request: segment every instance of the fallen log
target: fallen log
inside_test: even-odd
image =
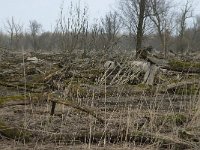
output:
[[[168,67],[169,65],[169,61],[164,59],[160,59],[152,56],[147,56],[147,61],[151,63],[152,64],[154,64],[161,67]]]
[[[103,132],[105,131],[99,132],[94,132],[90,134],[92,135],[88,134],[91,132],[87,131],[81,132],[76,132],[78,133],[74,135],[68,134],[53,133],[40,131],[40,132],[32,130],[24,129],[16,127],[11,127],[0,121],[0,134],[1,134],[6,137],[9,138],[17,140],[24,141],[28,142],[35,139],[31,139],[31,137],[35,136],[37,137],[37,141],[44,141],[49,140],[54,142],[59,141],[70,142],[74,141],[78,141],[83,143],[88,142],[94,143],[98,143],[105,139],[107,143],[131,142],[134,142],[140,144],[151,144],[156,143],[158,144],[160,148],[168,148],[173,147],[176,149],[180,150],[192,148],[196,147],[195,143],[190,141],[184,140],[177,138],[176,139],[172,137],[154,133],[139,131],[133,131],[128,133],[127,134],[125,130],[120,131],[116,129],[115,131],[109,132]]]
[[[0,108],[12,106],[19,105],[27,105],[31,103],[36,103],[44,101],[46,98],[42,95],[44,94],[37,93],[37,94],[35,93],[33,94],[22,95],[18,95],[6,96],[0,97]]]
[[[104,123],[105,123],[105,120],[100,117],[98,117],[97,113],[93,110],[90,108],[88,108],[84,106],[80,106],[68,100],[62,100],[58,98],[54,98],[56,97],[52,98],[47,99],[52,102],[52,106],[50,115],[51,114],[52,116],[55,112],[55,108],[57,103],[59,104],[63,104],[63,105],[71,107],[78,110],[86,113],[92,116],[98,120],[99,122]]]
[[[167,85],[167,86],[165,90],[166,91],[175,91],[180,88],[183,87],[187,87],[191,86],[195,84],[199,84],[200,82],[198,81],[181,81],[183,82],[174,83]]]
[[[167,69],[167,70],[180,72],[187,73],[200,73],[200,63],[197,63],[185,62],[172,60],[170,61],[164,59],[160,59],[152,56],[147,56],[147,61],[158,66],[163,69]]]
[[[35,87],[31,85],[25,85],[17,84],[19,85],[13,84],[12,84],[5,82],[1,82],[0,80],[0,85],[6,87],[18,89],[18,90],[23,91],[31,92],[36,93],[40,92],[40,90]]]
[[[4,122],[0,121],[0,134],[1,134],[6,137],[12,139],[23,141],[30,141],[30,138],[32,134],[26,130],[25,129],[21,129],[16,127],[11,127],[5,124]]]
[[[189,68],[177,67],[177,68],[169,66],[166,66],[161,68],[165,69],[178,72],[187,73],[200,73],[200,68],[197,68],[193,67]]]
[[[57,141],[62,141],[71,143],[73,141],[77,141],[80,143],[88,143],[90,142],[94,144],[97,143],[101,143],[104,139],[108,143],[114,143],[114,144],[122,142],[134,142],[139,145],[144,144],[151,144],[156,143],[161,148],[163,148],[168,149],[172,147],[178,150],[193,148],[196,146],[193,142],[181,140],[182,139],[176,138],[176,139],[172,137],[159,134],[140,131],[134,131],[127,133],[124,130],[120,131],[116,129],[115,131],[109,132],[103,132],[105,131],[99,132],[94,132],[90,134],[90,131],[78,132],[74,135],[69,134],[49,133],[44,133],[46,137],[42,136],[39,136],[38,140],[40,141],[44,141],[44,139],[56,142]],[[38,133],[38,135],[40,134],[42,133]]]

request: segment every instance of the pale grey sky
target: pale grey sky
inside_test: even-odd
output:
[[[65,7],[67,7],[66,5],[70,3],[71,1],[75,4],[78,0],[1,0],[0,15],[0,27],[3,31],[4,29],[4,23],[5,25],[7,19],[11,19],[12,15],[13,16],[15,21],[18,23],[18,22],[23,23],[26,28],[29,24],[29,20],[36,20],[40,23],[41,23],[44,29],[46,30],[50,30],[51,26],[55,25],[56,21],[57,18],[58,20],[60,9],[60,7],[63,2],[64,1],[65,5]],[[90,20],[93,20],[93,18],[98,18],[102,16],[112,8],[115,2],[115,0],[81,0],[81,3],[89,8],[89,13]]]
[[[13,16],[16,22],[19,23],[24,24],[24,27],[27,28],[29,23],[29,20],[36,20],[40,23],[42,24],[44,30],[51,30],[51,29],[55,24],[59,16],[60,7],[63,1],[64,1],[65,5],[65,6],[71,2],[75,3],[79,0],[1,0],[0,15],[0,27],[3,31],[4,29],[4,23],[5,25],[7,19],[11,19],[12,15]],[[93,18],[98,18],[102,16],[111,9],[117,7],[115,3],[119,0],[81,0],[81,3],[89,7],[89,14],[90,20],[93,20]],[[200,0],[194,0],[195,14],[199,13],[200,15]],[[175,0],[183,2],[185,0]]]

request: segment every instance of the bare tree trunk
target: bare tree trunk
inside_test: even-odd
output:
[[[185,47],[184,39],[185,35],[186,25],[186,20],[192,17],[192,5],[190,1],[188,0],[187,1],[184,7],[181,11],[181,13],[178,19],[179,23],[179,37],[178,41],[179,39],[178,43],[179,41],[178,46],[178,50],[180,50],[182,54],[183,54],[183,53],[185,49],[184,47]]]
[[[143,28],[144,30],[143,25],[145,16],[145,12],[146,0],[140,0],[139,9],[140,9],[139,16],[139,20],[137,28],[137,35],[136,39],[137,37],[136,42],[137,42],[136,45],[136,57],[138,58],[140,53],[141,53],[142,42],[143,38],[143,32],[144,32]]]

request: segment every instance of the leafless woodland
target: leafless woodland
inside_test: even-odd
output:
[[[200,34],[200,17],[193,14],[194,4],[191,0],[179,3],[169,0],[118,0],[116,8],[92,24],[88,22],[88,8],[71,3],[66,13],[64,4],[60,8],[59,16],[53,31],[49,32],[44,31],[42,25],[35,20],[30,20],[29,26],[25,27],[13,17],[6,20],[4,30],[0,32],[0,149],[111,149],[119,149],[123,150],[134,149],[138,150],[145,149],[196,149],[200,149],[200,86],[199,82],[200,64],[199,44]]]

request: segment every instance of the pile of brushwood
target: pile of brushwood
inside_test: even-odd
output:
[[[100,147],[107,144],[132,143],[137,147],[137,145],[148,146],[150,145],[155,148],[178,149],[198,149],[200,137],[200,99],[199,95],[200,83],[200,61],[182,57],[176,57],[168,59],[163,59],[153,56],[149,56],[144,60],[135,60],[133,56],[129,54],[106,55],[99,52],[84,57],[75,54],[65,55],[58,53],[36,53],[32,52],[22,53],[15,53],[11,52],[2,57],[0,63],[0,139],[12,139],[22,141],[26,143],[35,142],[49,142],[71,144],[92,144]]]

